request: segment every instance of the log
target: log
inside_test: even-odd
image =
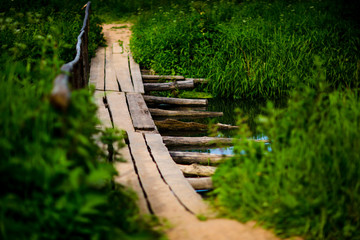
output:
[[[189,81],[181,81],[162,83],[144,83],[144,87],[145,91],[149,92],[150,91],[163,91],[179,89],[193,89],[194,87],[194,82],[191,80],[187,80]]]
[[[210,166],[204,166],[196,164],[186,165],[181,165],[179,164],[177,165],[184,174],[185,175],[192,175],[208,177],[213,175],[215,173],[216,169],[216,167]]]
[[[191,152],[173,151],[169,151],[170,154],[172,158],[176,163],[181,164],[191,164],[195,163],[200,164],[218,164],[225,160],[224,159],[234,156],[232,155],[212,154],[207,153]]]
[[[201,78],[185,78],[185,80],[191,80],[195,83],[193,84],[207,84],[209,81],[207,79]]]
[[[181,118],[188,117],[193,118],[212,117],[216,117],[223,116],[223,113],[221,112],[217,112],[197,111],[178,111],[166,110],[154,108],[149,108],[149,110],[152,115],[152,116],[163,117],[176,117]]]
[[[155,125],[157,126],[160,131],[190,131],[205,132],[209,130],[209,125],[195,122],[184,122],[173,119],[165,119],[167,120],[159,121],[155,121]],[[237,129],[238,127],[239,126],[234,126],[218,123],[211,126],[216,127],[220,130]]]
[[[175,98],[161,97],[146,95],[144,95],[144,99],[147,103],[160,104],[178,105],[197,106],[204,106],[208,104],[208,100],[206,99],[187,99]]]
[[[232,138],[228,138],[208,137],[179,137],[167,136],[163,136],[163,140],[167,147],[168,146],[202,146],[206,145],[207,146],[226,145],[228,146],[233,145],[233,140]]]
[[[161,79],[168,80],[182,80],[186,79],[182,76],[178,76],[164,75],[144,75],[146,74],[142,75],[143,80],[157,80]]]
[[[198,178],[187,178],[187,179],[191,185],[195,190],[202,190],[209,189],[213,189],[213,183],[211,177],[202,177]]]

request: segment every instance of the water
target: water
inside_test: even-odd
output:
[[[255,119],[259,114],[263,113],[266,103],[265,101],[249,101],[239,100],[217,99],[209,99],[209,103],[206,109],[197,109],[200,110],[204,110],[218,112],[222,112],[225,114],[221,117],[212,118],[190,119],[178,119],[184,121],[192,121],[206,124],[213,123],[220,123],[232,125],[236,125],[238,115],[239,108],[243,114],[247,117],[247,123],[252,134],[253,139],[267,140],[268,138],[265,133],[258,130]],[[233,147],[214,148],[204,147],[197,147],[195,150],[193,147],[183,148],[177,147],[168,150],[177,150],[190,151],[203,152],[217,154],[233,154]],[[175,136],[209,136],[209,132],[161,132],[162,135]],[[217,133],[216,137],[234,137],[238,130],[222,130]],[[284,106],[283,102],[280,101],[275,103],[275,106],[280,107]]]

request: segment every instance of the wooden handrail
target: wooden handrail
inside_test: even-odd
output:
[[[52,105],[56,107],[61,109],[66,110],[69,105],[70,101],[71,91],[69,85],[69,81],[73,89],[78,89],[86,87],[88,83],[89,72],[90,70],[88,52],[88,42],[89,22],[89,18],[90,8],[91,2],[90,1],[83,7],[86,7],[85,11],[85,15],[82,28],[81,29],[77,39],[76,50],[76,54],[75,59],[65,64],[61,68],[61,73],[55,78],[50,98]]]

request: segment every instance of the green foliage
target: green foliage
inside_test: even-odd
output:
[[[321,56],[325,61],[324,65],[327,73],[327,80],[332,88],[349,88],[358,87],[358,64],[360,53],[359,31],[354,23],[349,20],[344,20],[342,14],[345,5],[337,1],[290,1],[279,0],[275,1],[247,1],[239,4],[233,1],[206,1],[186,2],[159,7],[150,12],[146,11],[139,11],[137,21],[133,29],[133,37],[131,43],[131,47],[135,60],[147,68],[151,68],[160,74],[180,74],[193,77],[205,77],[212,80],[208,86],[208,90],[216,96],[236,98],[276,98],[290,95],[288,91],[296,87],[290,76],[298,76],[304,84],[309,85],[310,81],[312,60],[315,55]]]
[[[269,152],[269,145],[256,143],[247,139],[249,134],[246,126],[241,125],[238,138],[235,145],[235,156],[221,165],[216,172],[213,178],[215,189],[215,204],[221,208],[228,216],[244,221],[253,219],[270,228],[274,228],[275,232],[284,236],[298,235],[303,236],[307,239],[358,239],[360,235],[359,229],[360,207],[360,156],[359,152],[360,144],[360,105],[358,92],[348,90],[344,92],[331,92],[325,80],[325,74],[318,59],[311,83],[315,88],[303,85],[293,93],[286,109],[274,111],[273,104],[269,104],[265,115],[260,117],[259,121],[265,132],[271,141],[271,148]]]
[[[1,43],[0,68],[0,150],[1,154],[0,165],[0,239],[159,239],[161,234],[151,229],[155,221],[141,219],[136,203],[136,194],[114,183],[112,179],[117,173],[112,164],[107,161],[107,156],[96,143],[98,138],[105,144],[119,143],[123,137],[118,131],[111,129],[101,131],[95,127],[100,123],[96,116],[96,106],[93,102],[92,93],[87,89],[72,92],[70,107],[64,112],[53,108],[48,99],[54,79],[63,63],[74,58],[76,39],[82,24],[83,14],[78,14],[75,10],[51,9],[55,0],[44,6],[38,1],[34,1],[31,10],[25,2],[23,11],[37,10],[30,12],[19,12],[20,0],[0,4],[2,11],[5,4],[11,4],[14,8],[0,15],[1,26],[0,39]],[[100,26],[96,26],[98,19],[93,16],[91,26],[92,30],[89,40],[89,51],[94,52],[102,38]]]

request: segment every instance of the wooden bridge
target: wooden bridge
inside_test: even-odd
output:
[[[184,105],[205,105],[207,100],[180,100],[169,98],[152,97],[143,94],[151,90],[162,89],[185,88],[193,86],[198,80],[190,79],[186,80],[181,77],[173,77],[178,81],[162,84],[152,82],[160,77],[142,75],[139,65],[135,62],[129,50],[130,24],[104,25],[104,33],[107,40],[107,46],[97,49],[96,57],[92,59],[90,70],[90,84],[94,85],[96,90],[94,97],[98,107],[98,115],[102,123],[101,127],[114,127],[125,130],[127,134],[126,145],[120,151],[127,162],[115,163],[120,176],[115,181],[132,188],[138,194],[138,204],[143,214],[153,214],[170,222],[170,228],[167,232],[169,239],[276,239],[271,233],[259,228],[254,228],[254,223],[242,224],[232,220],[212,218],[206,221],[200,221],[197,216],[214,216],[214,214],[194,189],[201,181],[211,188],[211,183],[208,178],[200,179],[185,178],[183,172],[187,165],[178,165],[175,161],[182,163],[194,158],[193,153],[175,152],[169,152],[167,146],[174,144],[189,144],[188,139],[179,137],[166,137],[159,134],[158,126],[175,126],[176,120],[159,121],[156,125],[151,115],[180,117],[192,115],[196,111],[173,111],[147,107],[152,104],[162,103]],[[192,139],[197,144],[211,144],[214,139],[205,137]],[[203,156],[196,156],[196,162],[206,161],[210,157],[216,162],[223,156]],[[220,115],[222,113],[212,113],[200,111],[207,116]],[[228,143],[228,139],[218,139]],[[195,124],[194,128],[202,127]]]

